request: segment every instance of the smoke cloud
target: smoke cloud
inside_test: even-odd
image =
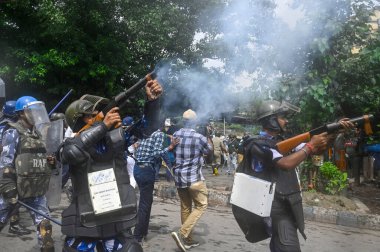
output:
[[[195,110],[199,116],[206,118],[217,117],[223,113],[233,111],[242,104],[249,104],[256,100],[272,98],[273,92],[279,89],[281,77],[287,74],[302,75],[305,70],[309,48],[315,44],[318,38],[331,36],[336,29],[336,24],[345,22],[350,15],[350,7],[345,0],[310,0],[304,1],[294,0],[258,1],[240,0],[228,2],[223,12],[213,18],[219,21],[221,32],[210,42],[223,48],[211,58],[204,60],[206,70],[189,68],[177,71],[173,67],[178,65],[178,61],[159,67],[159,75],[164,83],[170,83],[171,87],[166,87],[165,110],[181,113],[188,108]],[[195,35],[202,38],[202,33]]]

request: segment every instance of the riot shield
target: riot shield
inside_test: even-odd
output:
[[[63,140],[63,134],[64,130],[63,125],[63,120],[59,119],[51,122],[38,125],[36,127],[42,136],[42,138],[45,142],[48,155],[54,155]],[[62,164],[56,160],[56,168],[52,172],[49,184],[49,189],[46,194],[48,206],[58,206],[61,200],[62,174]]]

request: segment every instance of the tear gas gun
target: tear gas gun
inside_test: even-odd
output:
[[[145,76],[145,77],[139,80],[138,82],[128,89],[120,93],[111,99],[109,103],[87,124],[77,133],[79,133],[89,128],[96,122],[103,121],[104,117],[112,108],[117,107],[124,107],[127,103],[129,98],[136,93],[142,88],[145,87],[146,83],[151,80],[154,80],[157,76],[156,72],[154,71]],[[115,126],[115,128],[119,128],[121,124]]]
[[[276,144],[278,151],[282,154],[288,153],[297,146],[302,143],[310,140],[313,135],[317,135],[325,132],[330,133],[334,133],[338,131],[344,127],[338,122],[334,123],[326,124],[310,131],[293,137],[280,142]],[[348,120],[358,127],[362,127],[367,135],[371,135],[373,133],[372,131],[371,124],[374,120],[374,116],[370,114],[369,115],[365,115]]]

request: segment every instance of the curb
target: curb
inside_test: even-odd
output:
[[[351,227],[368,229],[380,231],[380,216],[376,215],[361,213],[345,211],[340,211],[313,206],[303,205],[305,220],[308,220],[317,222],[333,224]],[[208,189],[208,202],[210,206],[224,206],[228,207],[232,205],[229,203],[231,192],[229,191],[223,191],[212,189]],[[176,187],[172,184],[167,184],[156,182],[154,186],[154,195],[161,198],[166,199],[175,199],[179,200]]]

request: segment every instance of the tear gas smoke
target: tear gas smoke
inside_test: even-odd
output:
[[[279,90],[281,77],[285,75],[301,76],[304,72],[308,62],[309,51],[312,46],[318,46],[317,40],[322,37],[327,38],[337,31],[337,25],[344,23],[350,16],[350,4],[344,0],[308,0],[302,1],[294,0],[264,0],[258,1],[240,0],[238,1],[227,1],[224,12],[214,18],[220,22],[221,32],[214,37],[212,43],[223,46],[222,55],[214,55],[213,60],[218,59],[221,63],[217,67],[209,66],[205,72],[198,69],[188,69],[175,72],[171,69],[173,65],[168,65],[161,68],[164,73],[158,73],[165,83],[171,83],[171,87],[166,88],[165,105],[165,110],[173,110],[173,107],[182,108],[182,112],[188,108],[194,109],[200,117],[209,117],[218,116],[222,113],[235,110],[238,104],[250,102],[254,100],[271,98],[274,91]]]

